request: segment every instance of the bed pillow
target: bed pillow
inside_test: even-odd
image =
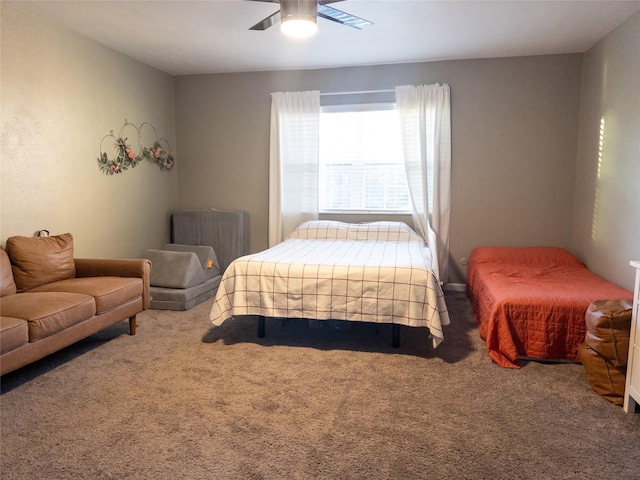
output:
[[[6,240],[6,251],[11,261],[14,279],[19,293],[46,284],[75,277],[76,272],[75,267],[73,237],[69,232],[61,235],[46,237],[34,237],[14,236]]]
[[[564,266],[583,266],[583,264],[578,258],[568,251],[562,248],[556,247],[478,247],[473,250],[469,259],[469,264],[491,263],[525,265]]]
[[[339,239],[365,241],[369,240],[378,241],[422,241],[422,238],[406,224],[402,222],[395,222],[385,221],[365,223],[350,223],[327,220],[307,221],[301,225],[287,238],[310,239]]]

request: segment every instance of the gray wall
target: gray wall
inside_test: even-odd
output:
[[[167,174],[145,160],[142,164],[117,176],[105,176],[97,167],[101,139],[112,130],[117,134],[125,120],[137,125],[149,121],[175,149],[173,78],[117,52],[24,13],[12,6],[1,4],[1,120],[0,239],[4,243],[7,237],[14,235],[32,236],[39,229],[47,229],[53,234],[72,232],[75,240],[75,251],[78,256],[114,257],[139,257],[148,248],[158,248],[169,240],[169,211],[178,204],[177,168]],[[129,136],[136,133],[129,128],[122,133]],[[114,143],[107,140],[104,147]],[[113,149],[107,152],[113,158]]]
[[[399,84],[449,83],[452,90],[453,153],[451,249],[452,282],[464,282],[465,269],[458,261],[478,245],[556,245],[570,248],[600,275],[631,289],[633,277],[627,261],[640,258],[640,64],[640,14],[636,14],[585,54],[439,62],[337,69],[188,76],[174,78],[88,40],[1,3],[1,38],[0,241],[11,235],[29,235],[44,227],[55,233],[70,231],[75,237],[79,256],[139,256],[149,247],[157,248],[169,240],[169,213],[176,208],[246,209],[251,215],[252,252],[267,247],[268,152],[270,92],[318,89],[324,92],[390,89]],[[100,139],[111,129],[118,129],[125,118],[133,123],[151,122],[171,142],[178,166],[168,174],[147,163],[118,177],[104,177],[96,167]],[[599,148],[601,118],[605,119],[602,153]]]
[[[631,290],[635,272],[629,265],[629,260],[640,260],[640,11],[630,18],[584,55],[582,89],[573,222],[572,245],[577,253],[594,272]]]
[[[251,250],[256,251],[267,248],[268,173],[270,93],[277,91],[319,90],[325,92],[391,89],[397,85],[414,84],[449,83],[452,94],[452,142],[451,283],[465,282],[466,270],[458,261],[478,245],[554,245],[570,247],[582,60],[581,54],[500,59],[472,60],[313,70],[182,76],[175,79],[176,128],[182,162],[180,173],[180,203],[183,208],[202,208],[235,209],[249,211],[251,219]]]

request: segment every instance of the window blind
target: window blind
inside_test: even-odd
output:
[[[410,210],[400,131],[395,103],[372,103],[368,104],[322,106],[320,114],[319,179],[319,202],[320,212],[391,212],[406,213]]]

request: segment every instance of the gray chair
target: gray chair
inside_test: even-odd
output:
[[[151,300],[150,305],[151,309],[187,310],[215,295],[221,279],[221,273],[219,263],[212,246],[181,245],[177,244],[166,244],[163,250],[148,249],[147,257],[152,263],[150,278],[150,290]]]

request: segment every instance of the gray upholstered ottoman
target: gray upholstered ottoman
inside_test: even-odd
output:
[[[206,246],[167,244],[163,250],[147,250],[147,257],[152,263],[150,279],[151,309],[186,310],[214,296],[221,280],[221,274],[218,261],[212,247]]]

